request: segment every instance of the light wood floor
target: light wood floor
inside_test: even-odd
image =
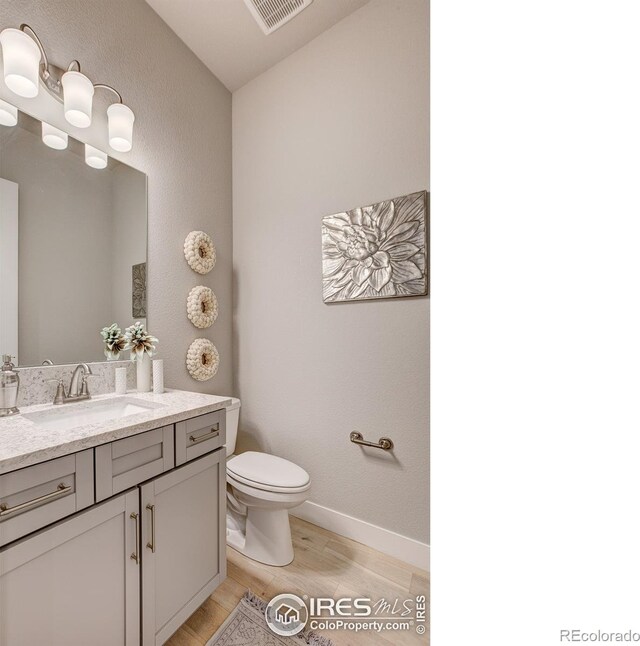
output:
[[[282,568],[263,565],[247,558],[227,547],[227,579],[167,642],[167,646],[201,646],[207,642],[235,607],[247,588],[267,601],[279,593],[289,592],[300,595],[321,596],[337,598],[344,596],[367,596],[375,601],[381,598],[405,600],[423,593],[429,600],[429,577],[428,573],[370,548],[294,517],[290,517],[295,554],[294,562]],[[428,634],[420,636],[412,629],[408,631],[381,632],[317,631],[333,640],[337,646],[424,646],[429,644]]]

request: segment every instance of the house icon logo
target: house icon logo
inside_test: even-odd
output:
[[[303,630],[308,618],[308,610],[303,600],[299,597],[293,594],[282,594],[273,598],[267,605],[265,612],[265,618],[271,630],[275,633],[281,636],[292,636],[297,634]]]
[[[299,611],[287,604],[283,603],[275,610],[275,618],[279,621],[284,625],[289,625],[293,622],[300,622],[300,615]]]

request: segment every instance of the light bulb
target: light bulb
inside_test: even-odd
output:
[[[58,150],[66,149],[68,144],[68,135],[63,131],[45,122],[42,122],[42,139],[45,144],[51,148]]]
[[[76,127],[83,128],[90,126],[92,114],[92,102],[94,91],[93,83],[82,73],[75,71],[68,71],[63,74],[61,79],[64,95],[64,111],[66,120]]]
[[[132,148],[133,125],[135,118],[133,111],[127,105],[116,103],[109,106],[107,110],[108,119],[109,141],[110,146],[115,150],[121,152],[129,152]]]
[[[107,154],[93,147],[88,144],[85,144],[85,162],[90,166],[97,169],[104,169],[107,165],[108,158]]]
[[[4,80],[9,89],[20,96],[27,98],[32,98],[38,96],[39,86],[39,68],[41,55],[37,44],[31,37],[21,30],[13,28],[7,28],[0,33],[0,43],[2,47],[4,67]]]
[[[0,125],[7,126],[15,126],[17,123],[17,119],[18,111],[16,107],[0,99]]]

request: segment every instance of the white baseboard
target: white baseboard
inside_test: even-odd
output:
[[[356,541],[401,560],[421,569],[430,570],[430,549],[429,545],[331,509],[322,506],[312,502],[307,501],[289,512],[295,516],[333,532]]]

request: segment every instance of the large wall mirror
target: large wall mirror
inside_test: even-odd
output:
[[[18,365],[62,364],[105,360],[101,329],[115,322],[123,329],[136,321],[146,322],[147,204],[146,175],[109,157],[104,169],[93,168],[85,162],[85,145],[69,137],[65,150],[52,149],[42,141],[42,123],[20,111],[17,126],[0,126],[0,353],[16,355]]]

